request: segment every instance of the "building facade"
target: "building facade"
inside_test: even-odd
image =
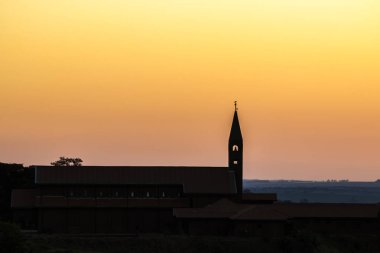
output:
[[[14,190],[12,194],[12,207],[14,211],[14,221],[26,228],[35,228],[43,232],[72,233],[128,233],[151,232],[174,232],[179,230],[173,212],[173,208],[184,208],[203,207],[222,198],[236,198],[242,193],[243,169],[243,142],[236,108],[235,108],[228,146],[229,162],[229,167],[189,167],[155,166],[78,166],[74,167],[44,166],[33,166],[35,175],[35,189],[22,189]]]
[[[74,167],[34,166],[34,187],[30,189],[14,189],[12,193],[11,205],[13,212],[13,220],[25,229],[31,229],[49,233],[89,233],[112,234],[169,233],[207,234],[220,235],[250,235],[288,233],[291,227],[308,227],[322,232],[332,230],[375,231],[380,229],[380,205],[340,204],[293,204],[277,203],[276,194],[248,194],[243,192],[243,139],[240,127],[237,110],[235,106],[228,146],[228,167],[119,166],[80,166]]]

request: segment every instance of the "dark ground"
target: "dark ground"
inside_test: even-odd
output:
[[[340,252],[349,253],[380,253],[380,231],[376,234],[363,234],[359,235],[345,234],[318,234],[307,231],[296,231],[291,235],[279,237],[263,237],[247,238],[225,237],[200,237],[165,235],[146,235],[134,237],[113,237],[101,236],[93,237],[21,233],[15,226],[0,222],[0,253],[144,253],[148,252],[161,253],[170,253],[175,252],[188,253],[192,252],[201,253],[206,252],[235,253],[254,252],[272,253],[283,252],[288,253],[297,252],[308,253],[319,252],[336,253]],[[318,182],[245,180],[245,187],[253,192],[277,192],[280,201],[304,202],[325,202],[380,203],[380,181],[376,182]],[[10,213],[10,191],[14,188],[27,188],[33,183],[32,176],[32,171],[17,164],[0,164],[0,220],[9,221]]]
[[[142,253],[150,252],[159,253],[167,253],[176,252],[187,253],[194,252],[201,253],[205,252],[210,253],[214,252],[223,253],[231,252],[235,253],[254,252],[260,253],[283,252],[289,253],[294,252],[310,253],[317,252],[348,252],[353,253],[380,252],[380,235],[364,235],[360,236],[346,235],[321,235],[315,234],[305,231],[300,231],[292,236],[288,236],[273,238],[247,238],[225,237],[199,237],[181,236],[147,235],[135,237],[83,237],[55,235],[44,235],[38,234],[26,236],[26,252],[57,253],[127,253],[125,252]]]

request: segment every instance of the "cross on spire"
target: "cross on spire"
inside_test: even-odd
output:
[[[235,112],[236,111],[238,110],[237,105],[237,101],[234,101]]]

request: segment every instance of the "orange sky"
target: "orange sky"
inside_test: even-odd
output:
[[[380,0],[209,0],[142,0],[138,1],[112,0],[67,0],[63,1],[41,0],[1,0],[0,5],[0,161],[30,164],[48,164],[60,155],[81,157],[88,165],[201,165],[226,166],[228,134],[233,114],[233,100],[239,100],[239,113],[244,139],[244,177],[264,179],[332,179],[371,180],[380,177]]]

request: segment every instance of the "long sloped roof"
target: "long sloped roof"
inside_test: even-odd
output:
[[[376,204],[364,204],[316,203],[309,204],[297,203],[278,203],[265,205],[255,204],[243,204],[235,203],[229,200],[223,199],[219,201],[203,208],[178,208],[174,209],[174,216],[187,219],[202,219],[206,218],[219,219],[244,220],[278,220],[310,218],[374,218],[378,217],[380,210],[380,205]]]
[[[183,185],[184,193],[189,193],[200,194],[204,193],[211,194],[232,194],[236,193],[235,172],[229,171],[227,167],[188,167],[158,166],[154,167],[150,166],[91,166],[65,167],[43,166],[35,166],[35,183],[40,185],[45,184],[57,184],[62,185],[66,184],[93,185],[117,185],[140,184],[170,184]]]

